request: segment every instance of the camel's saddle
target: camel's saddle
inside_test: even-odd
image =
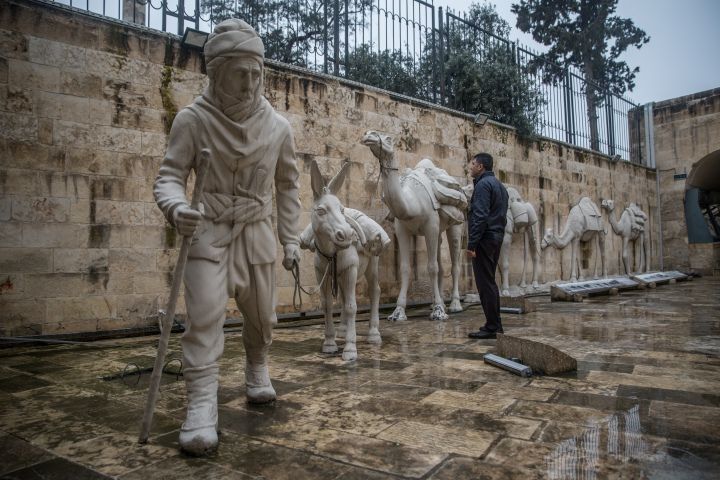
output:
[[[422,186],[431,199],[434,209],[439,210],[440,214],[446,216],[451,224],[460,224],[464,222],[464,213],[467,209],[468,201],[466,195],[458,181],[444,170],[435,166],[430,159],[423,159],[416,165],[415,169],[404,174],[401,179],[401,186],[412,180]]]

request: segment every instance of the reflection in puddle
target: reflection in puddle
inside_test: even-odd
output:
[[[580,435],[562,441],[557,446],[545,459],[547,475],[548,479],[565,479],[572,478],[588,480],[598,478],[598,472],[601,455],[603,456],[603,461],[610,460],[614,462],[626,463],[646,456],[648,452],[648,444],[641,438],[639,405],[636,405],[626,412],[614,414],[589,427]]]

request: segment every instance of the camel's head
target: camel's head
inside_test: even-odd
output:
[[[391,166],[385,164],[394,157],[394,153],[393,140],[391,136],[381,134],[373,130],[368,130],[363,136],[361,143],[369,147],[374,156],[381,162],[381,166]]]
[[[344,207],[336,195],[342,184],[350,164],[346,162],[340,172],[327,184],[322,176],[317,163],[313,161],[311,168],[311,185],[314,196],[314,204],[311,211],[311,220],[313,232],[317,239],[325,239],[335,245],[335,249],[343,249],[349,247],[356,238],[355,231],[348,222],[344,211]]]
[[[614,201],[610,199],[606,199],[601,201],[601,208],[608,210],[611,213],[614,209]]]
[[[545,230],[545,234],[541,242],[541,249],[544,250],[552,244],[552,241],[554,236],[553,229],[549,228]]]

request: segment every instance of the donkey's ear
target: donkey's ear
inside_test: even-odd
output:
[[[340,189],[343,183],[351,165],[351,163],[346,160],[343,164],[340,170],[329,183],[328,186],[329,191],[334,195],[337,195],[337,193]]]
[[[311,164],[311,186],[313,193],[313,197],[315,201],[319,199],[323,194],[323,191],[325,187],[325,182],[316,161],[314,159]]]

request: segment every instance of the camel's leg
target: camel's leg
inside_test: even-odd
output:
[[[407,294],[410,278],[410,253],[412,236],[402,222],[395,218],[394,224],[396,236],[398,243],[400,262],[400,268],[401,284],[396,303],[395,311],[387,318],[392,321],[401,321],[408,320],[405,311],[407,300]]]
[[[321,293],[322,305],[325,316],[325,339],[322,348],[322,353],[336,353],[338,349],[336,342],[336,334],[332,314],[333,302],[330,279],[326,277],[321,286]],[[325,270],[316,268],[316,277],[318,281],[322,281]]]
[[[577,281],[582,274],[581,268],[578,257],[579,243],[580,243],[579,238],[574,238],[571,242],[571,263],[570,261],[571,274],[570,281],[573,282]]]
[[[533,289],[539,289],[539,249],[538,245],[537,236],[535,232],[534,225],[531,225],[526,228],[526,232],[528,236],[528,244],[533,267],[532,283]]]
[[[629,254],[628,250],[630,242],[628,237],[622,236],[622,247],[621,256],[624,269],[626,275],[630,275],[631,272],[628,264]],[[634,242],[633,245],[634,248]]]
[[[340,274],[338,280],[340,289],[342,293],[343,304],[342,313],[343,322],[346,326],[345,344],[342,355],[343,360],[348,361],[353,361],[357,359],[356,338],[356,326],[355,322],[357,309],[355,291],[357,280],[357,266],[350,266]]]
[[[430,283],[433,287],[433,308],[430,317],[431,320],[446,320],[448,317],[445,312],[443,299],[438,287],[438,276],[439,270],[438,266],[439,230],[439,219],[436,217],[427,223],[424,232],[427,250],[428,262],[428,272],[430,279]]]
[[[502,287],[501,292],[501,296],[510,296],[509,287],[509,274],[510,266],[509,253],[511,245],[512,237],[508,232],[505,232],[500,251],[500,270]]]
[[[460,299],[459,289],[461,264],[462,244],[462,238],[465,226],[462,224],[450,226],[446,233],[448,240],[452,266],[451,268],[452,282],[452,291],[451,302],[449,308],[449,313],[455,313],[463,311]]]
[[[529,250],[527,234],[526,233],[527,229],[525,227],[521,232],[523,240],[523,263],[521,276],[521,280],[519,286],[524,289],[526,286],[526,274],[527,266],[528,248]]]
[[[374,344],[381,344],[382,340],[379,330],[379,310],[380,288],[378,278],[379,260],[379,256],[370,256],[368,264],[365,273],[365,277],[367,282],[371,303],[368,338],[368,342]]]
[[[600,233],[598,232],[592,239],[592,240],[594,247],[594,251],[595,253],[593,259],[593,271],[592,278],[594,279],[598,279],[597,272],[597,257],[599,254],[599,241]]]
[[[442,231],[438,235],[438,244],[436,258],[437,259],[438,271],[437,281],[438,287],[443,304],[444,304],[444,292],[443,288],[444,278],[444,272],[442,260]]]
[[[605,232],[598,232],[598,244],[601,262],[601,268],[602,278],[606,278],[607,276],[605,253]]]
[[[641,257],[642,265],[640,269],[641,272],[648,272],[650,268],[649,259],[649,237],[643,233],[641,236],[641,250],[642,248]]]

